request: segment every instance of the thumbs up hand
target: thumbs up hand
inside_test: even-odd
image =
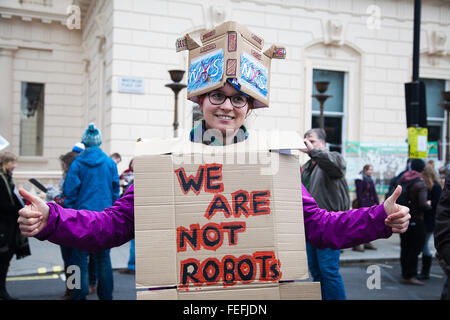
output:
[[[392,228],[392,232],[397,233],[403,233],[407,230],[409,225],[409,221],[411,217],[409,213],[409,208],[395,203],[396,201],[401,194],[402,190],[402,186],[397,186],[397,187],[391,196],[385,200],[384,204],[384,208],[388,216],[385,220],[386,225]]]
[[[49,206],[41,199],[31,194],[20,187],[19,192],[22,197],[32,203],[19,210],[19,217],[17,221],[19,223],[19,227],[23,235],[29,237],[35,236],[37,234],[44,228],[47,223],[49,214]]]

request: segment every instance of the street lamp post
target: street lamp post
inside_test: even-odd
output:
[[[446,167],[448,168],[450,160],[450,140],[449,142],[450,134],[450,91],[445,91],[447,92],[441,92],[442,100],[443,98],[443,103],[438,105],[440,106],[446,110],[447,116],[447,123],[446,142],[446,160],[445,158]]]
[[[311,96],[315,98],[319,101],[320,105],[320,109],[319,124],[321,129],[324,129],[324,104],[326,100],[330,97],[332,97],[331,95],[327,95],[324,93],[328,90],[329,82],[327,81],[318,81],[314,82],[316,89],[319,93]]]
[[[167,72],[169,72],[171,79],[174,83],[166,84],[165,86],[171,89],[174,93],[175,102],[174,111],[174,120],[173,124],[174,132],[174,137],[178,137],[178,125],[179,127],[178,118],[178,94],[183,88],[188,87],[184,84],[179,82],[182,80],[182,79],[185,72],[184,70],[170,70]]]

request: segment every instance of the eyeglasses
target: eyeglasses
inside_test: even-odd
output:
[[[248,98],[245,96],[241,94],[239,94],[231,96],[227,96],[222,93],[218,91],[214,91],[209,93],[208,92],[208,97],[211,104],[216,105],[220,105],[222,104],[229,98],[232,105],[237,108],[241,108],[245,106],[248,102]]]

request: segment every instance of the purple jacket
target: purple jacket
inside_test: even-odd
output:
[[[134,185],[132,185],[123,196],[110,207],[101,212],[95,212],[84,210],[65,209],[54,203],[48,203],[50,210],[47,224],[36,237],[40,240],[48,240],[56,244],[73,247],[95,253],[100,250],[119,246],[134,238]],[[307,241],[317,248],[331,248],[335,249],[348,248],[363,243],[367,243],[379,238],[389,238],[392,234],[391,228],[385,225],[384,221],[387,216],[383,204],[376,206],[340,212],[328,212],[324,209],[320,209],[306,189],[302,184],[302,192],[305,232]]]

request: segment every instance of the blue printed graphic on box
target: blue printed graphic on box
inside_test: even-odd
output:
[[[224,64],[224,53],[223,49],[220,49],[192,60],[190,65],[188,79],[188,92],[193,92],[201,90],[215,85],[222,80]]]
[[[240,76],[239,80],[240,84],[244,85],[256,93],[261,95],[266,99],[268,95],[268,90],[267,86],[268,82],[268,72],[267,68],[262,65],[255,59],[245,53],[241,53],[240,72]]]

